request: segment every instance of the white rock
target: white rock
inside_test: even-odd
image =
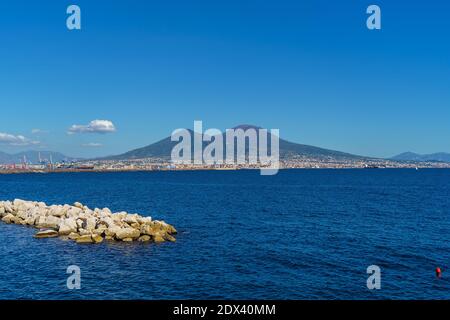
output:
[[[86,219],[86,229],[89,231],[91,231],[95,229],[96,225],[96,218],[94,217],[90,217]]]
[[[21,205],[27,203],[23,200],[19,199],[15,199],[13,202],[13,206],[17,208],[18,207]]]
[[[127,238],[137,239],[140,235],[140,231],[136,229],[132,228],[123,228],[116,232],[116,238],[121,239],[121,240]]]
[[[90,234],[85,234],[87,235],[82,235],[75,240],[78,243],[92,243],[94,242]]]
[[[6,223],[10,223],[14,220],[15,216],[14,216],[10,213],[8,214],[2,218],[2,221]]]
[[[104,217],[100,219],[100,222],[104,223],[108,228],[115,226],[115,221],[110,217]]]
[[[57,217],[61,217],[65,215],[66,211],[62,206],[51,206],[50,211],[47,213],[51,216]]]
[[[77,219],[76,222],[78,228],[82,228],[84,223],[85,222],[81,219]]]
[[[52,228],[56,229],[59,228],[59,225],[61,221],[61,219],[57,217],[53,216],[48,216],[46,219],[46,225],[48,228]]]
[[[143,224],[148,224],[152,222],[152,218],[150,217],[139,217],[138,219],[138,223]]]
[[[79,215],[82,211],[83,210],[77,207],[71,207],[67,210],[66,215],[68,217],[78,217]]]
[[[36,220],[36,218],[34,217],[29,217],[25,219],[25,223],[28,225],[34,225]]]
[[[64,224],[65,224],[71,228],[75,230],[77,229],[78,228],[76,220],[73,218],[68,218],[64,219]],[[77,231],[73,231],[75,232]]]
[[[76,221],[74,218],[68,218],[63,220],[62,220],[59,226],[59,233],[63,235],[68,235],[71,233],[76,233],[78,228]]]
[[[36,226],[39,228],[44,228],[46,227],[46,223],[47,217],[45,216],[38,216],[35,222]]]
[[[12,213],[13,211],[13,207],[11,202],[9,201],[5,201],[3,205],[4,209],[5,207],[5,212],[8,213]]]
[[[75,207],[81,209],[83,209],[83,204],[79,203],[81,202],[76,202],[72,205]]]
[[[42,231],[38,231],[40,232],[36,233],[34,237],[37,238],[42,238],[57,237],[59,233],[53,230],[44,230]]]
[[[137,216],[136,214],[132,214],[125,216],[123,219],[123,221],[129,224],[138,223]]]
[[[27,212],[23,211],[18,211],[16,215],[19,218],[24,220],[28,218],[28,216]]]
[[[117,233],[121,230],[121,228],[117,226],[113,226],[109,227],[109,228],[105,230],[105,234],[106,236],[115,237]]]
[[[43,202],[38,202],[37,206],[41,208],[44,208],[48,206]]]

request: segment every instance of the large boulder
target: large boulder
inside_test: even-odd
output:
[[[108,217],[104,217],[100,218],[99,223],[99,224],[103,224],[107,227],[109,228],[115,226],[116,226],[116,224],[114,220],[110,217],[106,216]]]
[[[83,228],[84,222],[84,220],[80,219],[76,219],[76,223],[78,228]]]
[[[74,240],[78,239],[80,236],[78,233],[74,232],[73,232],[69,234],[68,237],[69,239]]]
[[[92,231],[93,234],[100,235],[104,234],[107,229],[107,227],[103,225],[98,225],[100,226],[96,226],[98,227]]]
[[[28,215],[26,211],[20,210],[19,210],[16,215],[19,218],[24,220],[28,218]]]
[[[92,235],[92,240],[96,243],[101,243],[103,241],[103,237],[102,237],[99,235]]]
[[[115,237],[116,235],[121,229],[120,227],[114,225],[105,230],[105,234],[106,236]]]
[[[39,202],[38,201],[37,206],[41,208],[45,208],[48,206],[43,202]]]
[[[176,238],[171,235],[167,233],[167,234],[164,235],[163,238],[168,241],[173,242],[177,241],[176,240]]]
[[[36,238],[46,238],[57,237],[59,233],[54,230],[43,230],[38,232],[33,236]]]
[[[154,238],[152,238],[154,242],[158,243],[163,242],[165,241],[163,236],[159,234],[156,235],[152,237]]]
[[[77,232],[77,226],[76,222],[73,218],[69,218],[62,221],[59,226],[59,234],[64,235],[69,235],[70,233]]]
[[[84,235],[91,235],[92,233],[92,232],[82,228],[79,228],[78,231],[79,234],[83,236]]]
[[[28,218],[30,217],[34,217],[35,219],[39,216],[45,216],[47,211],[45,208],[38,207],[34,207],[30,209],[26,212]]]
[[[138,223],[138,219],[137,221],[138,215],[134,214],[129,214],[123,219],[123,223],[124,222],[130,225],[136,223]]]
[[[159,233],[159,229],[158,228],[154,228],[152,225],[146,224],[145,225],[141,225],[140,229],[140,233],[143,234],[151,236],[157,235],[155,234]]]
[[[36,227],[39,228],[44,228],[46,227],[46,223],[47,217],[45,216],[38,216],[35,222]]]
[[[65,208],[63,206],[59,206],[53,205],[52,207],[51,205],[49,212],[48,211],[49,216],[60,217],[64,216],[66,212]]]
[[[31,216],[29,217],[27,217],[24,221],[26,222],[24,223],[31,226],[35,224],[36,218],[37,217]]]
[[[82,211],[82,209],[75,207],[70,207],[66,212],[66,217],[73,218],[77,218]]]
[[[138,241],[142,242],[146,242],[151,240],[151,237],[147,235],[143,235],[139,237],[138,240]]]
[[[6,213],[12,213],[13,211],[13,206],[11,202],[9,201],[5,201],[4,203],[3,201],[3,206],[5,210]]]
[[[12,223],[15,218],[15,216],[10,213],[7,214],[7,215],[2,218],[2,221],[9,224]]]
[[[80,209],[84,209],[82,208],[84,207],[82,203],[78,202],[76,202],[72,205],[75,207]]]
[[[48,216],[46,219],[46,226],[49,228],[55,229],[59,229],[59,225],[61,221],[61,219],[55,216]]]
[[[78,243],[92,243],[94,242],[91,236],[92,235],[83,235],[79,237],[75,240]]]
[[[85,229],[89,231],[93,231],[95,229],[96,225],[96,218],[94,217],[88,217],[86,220],[86,225]]]
[[[67,218],[63,220],[63,223],[69,227],[74,230],[75,233],[78,227],[76,220],[73,218]]]
[[[157,221],[156,223],[159,227],[159,228],[168,233],[172,234],[176,234],[177,232],[177,230],[171,225],[170,225],[163,221]]]
[[[57,230],[59,229],[59,225],[61,221],[61,219],[57,217],[53,216],[38,216],[38,217],[35,222],[37,228],[51,228]]]
[[[152,218],[150,217],[145,217],[139,216],[137,219],[138,223],[141,224],[148,224],[152,223]]]
[[[136,229],[132,228],[123,228],[116,232],[116,238],[120,240],[122,240],[126,238],[137,239],[140,235],[140,231]]]
[[[12,204],[13,204],[14,208],[17,210],[19,210],[19,208],[25,208],[29,205],[28,204],[26,201],[19,199],[15,199]]]

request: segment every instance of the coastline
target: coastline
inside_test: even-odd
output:
[[[230,171],[253,170],[259,170],[262,168],[225,168],[227,169],[219,168],[193,168],[167,169],[145,169],[141,168],[137,169],[94,169],[90,170],[68,169],[40,170],[31,170],[27,169],[15,170],[0,170],[0,175],[32,174],[70,173],[113,173],[136,172],[167,172],[190,171]],[[393,169],[408,169],[412,170],[435,169],[450,169],[450,163],[446,166],[409,166],[387,167],[359,167],[355,166],[341,167],[330,166],[316,167],[289,167],[279,168],[280,171],[295,170],[371,170],[382,169],[386,170]]]

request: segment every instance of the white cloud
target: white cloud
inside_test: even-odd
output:
[[[104,146],[100,143],[96,143],[90,142],[92,143],[82,144],[83,147],[93,147],[93,148],[97,147],[101,147]]]
[[[107,120],[94,120],[89,123],[90,124],[84,125],[73,125],[69,128],[68,133],[69,134],[84,133],[97,133],[102,134],[111,133],[116,131],[116,129],[114,125],[111,121]]]
[[[0,131],[0,144],[3,144],[13,146],[22,146],[37,145],[41,142],[31,140],[21,135],[16,135],[5,133],[1,133]]]
[[[39,134],[43,134],[48,133],[48,131],[36,128],[37,129],[33,129],[32,128],[31,133],[35,135]]]

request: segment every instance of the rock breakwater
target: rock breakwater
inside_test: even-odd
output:
[[[40,230],[35,234],[35,238],[59,237],[76,241],[78,243],[99,243],[105,240],[130,242],[134,241],[147,242],[154,242],[175,241],[174,235],[178,232],[174,227],[162,221],[154,220],[150,217],[145,217],[138,214],[131,214],[124,212],[112,213],[110,209],[91,209],[81,203],[77,202],[72,205],[54,205],[48,206],[42,202],[26,201],[18,199],[11,201],[0,201],[0,216],[2,221],[9,224],[15,224],[34,227]]]

